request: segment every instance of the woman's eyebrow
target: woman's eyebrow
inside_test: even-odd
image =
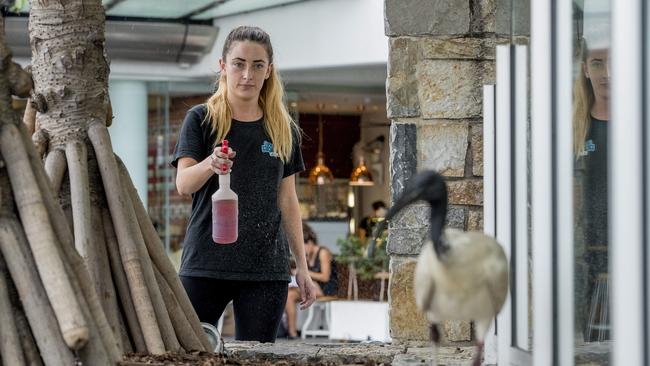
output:
[[[236,60],[246,62],[247,60],[240,57],[233,57],[232,61]],[[253,63],[266,63],[266,61],[262,59],[258,59],[260,60],[253,60]]]

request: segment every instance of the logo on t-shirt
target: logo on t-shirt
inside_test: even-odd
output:
[[[261,148],[262,153],[265,154],[269,153],[269,156],[274,157],[278,157],[278,155],[273,149],[273,144],[265,140],[262,145]]]
[[[580,154],[580,156],[587,156],[588,154],[596,151],[596,145],[591,138],[585,142],[585,148]]]

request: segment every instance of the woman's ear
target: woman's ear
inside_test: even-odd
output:
[[[590,79],[589,73],[587,69],[587,67],[585,63],[582,63],[582,67],[584,75],[586,79]]]
[[[225,67],[226,65],[224,60],[222,59],[224,58],[219,58],[219,63],[220,69],[223,73],[225,71]]]
[[[273,72],[273,66],[275,66],[271,63],[267,69],[267,71],[265,76],[265,80],[269,78],[270,77],[272,70]]]

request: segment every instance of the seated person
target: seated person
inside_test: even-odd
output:
[[[338,289],[336,268],[331,251],[325,247],[318,245],[318,241],[316,235],[311,227],[303,222],[303,231],[305,250],[310,275],[316,286],[316,297],[329,296],[336,296]],[[287,317],[288,338],[293,338],[297,337],[296,317],[296,304],[300,298],[300,294],[298,289],[290,286],[289,290],[285,310]]]
[[[372,203],[372,212],[371,216],[364,217],[361,221],[359,225],[359,236],[362,242],[367,238],[371,238],[374,234],[374,229],[379,221],[383,219],[385,215],[386,211],[386,204],[382,201],[376,201]]]

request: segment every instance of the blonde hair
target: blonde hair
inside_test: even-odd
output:
[[[300,130],[288,111],[283,101],[284,93],[284,88],[279,75],[274,66],[269,77],[264,83],[260,93],[258,104],[263,109],[264,119],[264,127],[272,142],[274,151],[285,164],[291,157],[293,143],[300,143]],[[215,146],[223,140],[231,128],[232,111],[227,96],[226,73],[221,73],[216,91],[206,102],[207,112],[204,122],[209,121],[212,128],[212,132],[215,136]],[[264,47],[269,58],[269,64],[273,64],[273,51],[269,35],[258,27],[240,26],[230,32],[225,41],[222,54],[224,61],[236,41],[249,41],[257,43]],[[294,131],[296,132],[295,136],[299,141],[294,141]]]
[[[591,108],[594,104],[595,98],[592,86],[590,81],[585,75],[584,68],[586,64],[587,54],[587,47],[586,42],[583,38],[580,43],[579,55],[581,62],[577,77],[574,83],[573,98],[573,119],[574,151],[576,159],[580,157],[585,148],[585,143],[591,123]]]

